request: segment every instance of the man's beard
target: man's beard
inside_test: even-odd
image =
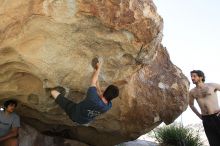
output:
[[[197,81],[193,81],[192,80],[193,84],[197,84],[199,82]]]

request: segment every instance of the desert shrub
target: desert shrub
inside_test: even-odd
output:
[[[155,137],[160,144],[164,146],[202,146],[202,143],[200,138],[198,134],[198,131],[197,133],[193,131],[194,130],[188,128],[184,128],[183,126],[176,125],[172,125],[170,126],[166,126],[159,128],[155,130],[154,129]]]

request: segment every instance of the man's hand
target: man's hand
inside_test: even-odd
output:
[[[18,136],[18,132],[19,128],[13,128],[8,134],[2,137],[0,137],[0,142],[4,141],[10,138]]]
[[[103,64],[101,63],[103,62],[101,57],[96,57],[94,58],[93,58],[91,63],[92,67],[96,70],[99,68],[99,64],[97,67],[98,62],[99,63]],[[101,66],[100,65],[100,67],[101,67]]]
[[[96,86],[97,81],[98,83],[98,78],[101,68],[101,67],[103,63],[101,59],[100,58],[96,65],[94,69],[94,72],[92,77],[91,86]]]
[[[95,70],[101,69],[102,63],[100,60],[96,65],[95,69],[97,69]]]

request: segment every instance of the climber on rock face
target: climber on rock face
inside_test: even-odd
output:
[[[111,100],[115,98],[119,95],[119,90],[117,86],[113,85],[109,85],[106,89],[103,94],[100,88],[98,78],[102,64],[102,62],[95,59],[93,62],[94,71],[91,82],[91,86],[89,87],[87,91],[86,98],[82,101],[79,103],[75,103],[65,98],[65,90],[64,88],[59,86],[51,89],[51,94],[53,98],[54,98],[56,103],[58,103],[60,107],[64,110],[73,122],[77,122],[79,124],[86,124],[93,120],[96,117],[103,113],[107,112],[112,106]]]

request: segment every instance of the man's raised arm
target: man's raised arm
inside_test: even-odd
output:
[[[96,87],[97,86],[98,78],[101,68],[102,64],[102,62],[98,62],[96,65],[96,69],[95,67],[94,71],[91,82],[91,86],[95,86]]]

